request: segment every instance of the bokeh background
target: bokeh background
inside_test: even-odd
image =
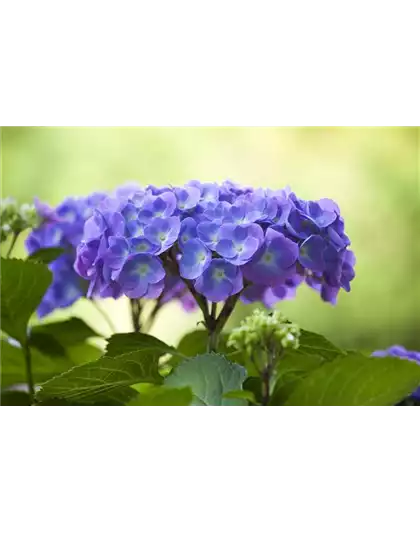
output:
[[[322,302],[318,294],[302,286],[295,300],[280,303],[279,307],[292,319],[304,327],[324,334],[343,347],[369,350],[398,343],[420,351],[420,208],[419,185],[419,128],[227,128],[2,128],[1,135],[2,197],[13,196],[23,202],[30,202],[34,196],[55,205],[66,196],[84,195],[96,190],[109,190],[126,182],[137,181],[143,184],[181,184],[191,179],[206,181],[221,181],[227,178],[243,184],[280,188],[289,185],[300,196],[307,199],[330,197],[340,205],[357,260],[356,274],[351,293],[341,293],[335,307]],[[200,318],[199,314],[187,314],[175,303],[165,307],[151,332],[174,344],[186,331],[194,328]],[[68,311],[60,311],[50,318],[60,318],[70,314],[78,315],[106,333],[107,326],[88,301],[82,301]],[[102,304],[120,331],[129,330],[128,302],[105,300]],[[231,326],[251,310],[251,306],[238,308],[232,320]],[[22,238],[16,253],[24,255]]]

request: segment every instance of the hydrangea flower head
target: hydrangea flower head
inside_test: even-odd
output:
[[[179,288],[185,297],[189,287],[211,302],[220,302],[238,294],[244,303],[259,301],[270,307],[280,300],[293,297],[298,286],[304,281],[311,287],[319,292],[323,300],[334,303],[341,288],[348,291],[354,275],[354,255],[348,248],[350,242],[344,231],[344,223],[338,207],[332,200],[306,201],[299,198],[287,188],[278,191],[237,186],[229,180],[221,184],[192,181],[181,187],[126,187],[100,202],[84,225],[83,238],[78,247],[75,265],[76,272],[90,282],[89,295],[100,295],[112,293],[146,298],[158,294],[162,299],[179,293]],[[159,275],[155,279],[146,266],[154,268]]]
[[[35,204],[41,224],[31,232],[26,240],[26,249],[31,254],[42,248],[59,247],[65,252],[48,266],[53,274],[53,281],[46,293],[37,311],[40,317],[50,313],[57,308],[64,308],[69,306],[86,294],[86,289],[73,265],[76,257],[76,247],[81,241],[83,235],[85,222],[92,214],[95,206],[105,198],[104,194],[98,193],[84,198],[67,198],[54,209],[38,201]],[[85,254],[96,257],[97,251],[94,244],[86,244]],[[88,265],[81,256],[78,260],[81,270],[87,270]]]

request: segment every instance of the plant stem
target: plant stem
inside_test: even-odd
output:
[[[208,335],[208,339],[207,348],[208,352],[215,352],[217,351],[219,336],[216,330],[217,329],[211,329],[207,326],[209,337]]]
[[[208,348],[209,351],[217,351],[218,343],[220,334],[225,326],[227,321],[231,315],[238,300],[240,295],[236,293],[236,295],[231,296],[226,300],[222,310],[217,318],[213,314],[213,310],[215,315],[215,309],[212,303],[212,313],[209,317],[209,320],[205,321],[209,333]]]
[[[31,405],[33,404],[35,391],[34,389],[34,385],[32,371],[32,360],[30,348],[29,344],[29,340],[26,340],[24,347],[25,364],[27,380],[28,390]]]
[[[186,284],[201,310],[202,311],[205,323],[207,324],[208,321],[211,320],[211,316],[208,309],[208,305],[206,299],[195,291],[193,283],[189,280],[184,280],[185,284]]]
[[[20,234],[20,232],[14,232],[13,235],[9,248],[6,254],[6,258],[9,258],[13,249]]]
[[[115,333],[116,329],[114,325],[107,314],[101,307],[97,301],[93,299],[91,299],[92,304],[94,305],[97,310],[101,315],[107,324],[111,332],[111,333]]]
[[[149,331],[153,325],[157,315],[161,308],[162,307],[161,302],[161,295],[156,301],[154,306],[147,319],[147,322],[143,329],[145,330],[143,331]]]
[[[237,302],[240,296],[240,293],[234,295],[229,297],[226,301],[222,310],[217,319],[217,329],[219,333],[222,331],[232,313]]]
[[[209,334],[208,343],[208,351],[217,351],[219,336],[232,312],[238,300],[240,295],[239,293],[230,297],[226,300],[223,308],[218,317],[216,319],[217,303],[212,302],[211,311],[209,311],[208,303],[205,297],[198,293],[197,293],[191,280],[183,279],[183,280],[203,313],[204,322]],[[178,264],[176,258],[176,253],[173,248],[168,258],[170,259],[170,267],[175,275],[180,276]]]
[[[213,302],[211,306],[211,317],[214,319],[216,319],[217,307],[217,303],[215,302]]]
[[[255,366],[260,375],[262,383],[262,405],[265,406],[269,405],[271,392],[270,387],[274,370],[276,366],[276,360],[282,355],[283,349],[281,348],[279,352],[276,352],[277,348],[274,339],[267,344],[267,349],[261,351],[265,352],[266,357],[265,364],[261,371],[256,364],[255,360],[253,360]]]
[[[134,332],[139,332],[141,331],[141,327],[140,318],[142,309],[140,300],[138,299],[130,299],[131,311],[131,315],[133,327]]]
[[[262,385],[262,404],[263,406],[267,406],[269,402],[270,398],[270,388],[271,374],[271,370],[269,366],[267,366],[263,371],[261,375]]]

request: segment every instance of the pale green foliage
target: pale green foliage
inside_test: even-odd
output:
[[[13,198],[7,198],[1,201],[0,210],[0,241],[3,242],[12,234],[18,234],[27,229],[36,227],[40,221],[34,205],[22,204],[20,207]]]
[[[286,317],[279,311],[267,312],[256,308],[253,313],[242,321],[239,327],[235,328],[229,336],[228,345],[239,351],[243,352],[250,357],[254,354],[262,352],[269,352],[275,355],[279,355],[285,348],[297,349],[299,345],[300,330],[298,326],[288,321]]]

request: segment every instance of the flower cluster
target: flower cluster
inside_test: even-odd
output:
[[[26,247],[29,253],[33,253],[42,248],[58,247],[64,250],[62,254],[48,266],[53,274],[53,281],[36,312],[41,317],[47,315],[55,309],[67,307],[71,305],[86,293],[83,282],[73,268],[76,252],[76,246],[81,242],[85,222],[93,213],[94,209],[107,195],[98,193],[84,198],[68,198],[54,209],[36,200],[35,204],[38,215],[42,221],[40,225],[30,233],[26,241]]]
[[[101,202],[85,225],[83,239],[77,250],[75,271],[90,282],[88,294],[93,295],[118,297],[124,294],[131,298],[165,298],[165,289],[187,295],[187,287],[211,302],[221,302],[236,294],[246,303],[260,301],[270,307],[280,300],[293,296],[297,286],[304,281],[319,292],[325,301],[335,303],[340,287],[349,292],[351,281],[354,277],[354,255],[348,248],[350,242],[344,231],[344,223],[337,205],[327,198],[316,202],[301,200],[288,189],[280,190],[241,188],[230,182],[220,184],[191,181],[183,187],[149,187],[126,186]]]
[[[17,235],[27,229],[35,227],[39,222],[39,218],[35,206],[27,204],[23,204],[19,206],[15,200],[11,198],[5,198],[0,205],[0,242],[4,242],[11,234]]]
[[[372,356],[379,357],[385,357],[390,356],[408,360],[420,364],[420,352],[410,351],[403,347],[399,345],[394,345],[384,350],[379,350],[372,353]],[[412,394],[411,396],[416,399],[420,400],[420,385]]]
[[[263,352],[273,352],[274,355],[279,355],[282,350],[286,348],[297,349],[299,345],[300,331],[298,326],[288,321],[284,315],[278,311],[274,311],[269,313],[256,309],[252,314],[244,319],[239,327],[235,328],[231,333],[228,340],[228,345],[243,353],[247,353],[248,357],[258,356]]]

